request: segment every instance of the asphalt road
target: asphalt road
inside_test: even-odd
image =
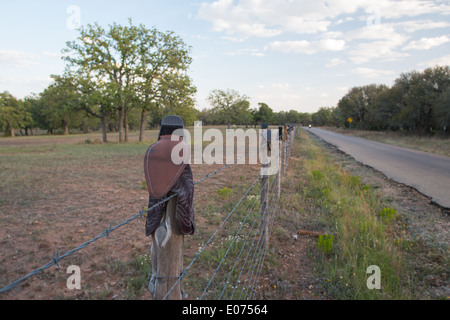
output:
[[[375,169],[381,172],[389,178],[396,181],[412,187],[428,197],[434,202],[445,208],[450,208],[450,158],[443,156],[410,149],[395,146],[337,133],[317,128],[304,128],[305,131],[310,132],[354,158],[358,161]]]

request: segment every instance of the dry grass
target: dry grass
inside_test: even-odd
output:
[[[145,144],[137,142],[137,133],[133,133],[129,143],[112,142],[105,144],[100,142],[101,134],[4,138],[0,138],[0,217],[2,226],[0,230],[0,241],[2,248],[0,254],[1,288],[52,260],[58,251],[62,254],[104,232],[110,225],[114,226],[135,215],[147,205],[148,194],[144,187],[143,158],[149,145],[156,140],[158,130],[147,131]],[[151,237],[145,237],[144,219],[138,219],[111,233],[110,237],[101,239],[60,262],[61,268],[52,267],[27,280],[17,288],[1,295],[0,299],[150,299],[146,286],[149,264]],[[196,186],[194,200],[197,225],[197,234],[185,238],[186,262],[198,252],[198,245],[208,237],[227,212],[231,203],[235,203],[259,172],[259,167],[250,164],[230,167]],[[66,268],[72,264],[80,266],[82,274],[82,290],[69,291],[66,287]],[[194,165],[192,168],[195,182],[223,165]],[[206,272],[194,269],[185,279],[193,279]],[[216,191],[229,187],[231,191],[226,200]],[[117,141],[117,134],[109,134],[110,141]],[[189,292],[192,299],[198,292]]]
[[[264,299],[385,299],[414,297],[408,277],[412,274],[405,264],[405,255],[410,255],[420,242],[402,233],[404,229],[395,214],[387,220],[378,214],[389,204],[370,186],[366,185],[334,163],[324,150],[312,142],[304,132],[300,140],[295,143],[287,172],[283,178],[281,203],[273,229],[269,252],[261,274],[259,298]],[[104,232],[107,228],[133,216],[147,204],[148,193],[143,187],[143,157],[149,145],[156,140],[157,131],[148,131],[145,143],[137,143],[137,133],[133,133],[131,143],[98,143],[101,134],[46,137],[19,137],[15,139],[0,139],[0,243],[2,247],[0,254],[0,288],[53,259],[58,250],[63,253]],[[151,264],[149,251],[152,241],[144,235],[144,220],[136,220],[60,262],[61,269],[51,268],[28,280],[17,288],[1,295],[0,299],[150,299],[146,286]],[[230,167],[195,187],[196,234],[185,238],[185,265],[190,262],[259,173],[259,167],[250,164]],[[196,299],[201,293],[224,251],[224,247],[240,222],[232,218],[229,225],[221,230],[203,258],[199,259],[185,277],[185,287],[191,299]],[[66,288],[66,268],[72,264],[80,266],[82,273],[82,290],[71,291]],[[334,235],[330,249],[324,250],[317,247],[317,238],[306,236],[293,240],[299,229]],[[379,265],[382,269],[382,290],[367,290],[367,265]],[[222,166],[221,165],[192,165],[195,182]],[[110,135],[111,141],[118,138],[114,135]]]

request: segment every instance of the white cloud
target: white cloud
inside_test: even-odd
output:
[[[234,37],[229,36],[225,36],[223,37],[222,38],[222,39],[227,40],[233,42],[240,43],[245,41],[245,39],[244,38]]]
[[[236,0],[218,0],[213,2],[202,2],[199,6],[197,17],[211,22],[215,31],[231,34],[239,34],[246,37],[254,36],[261,37],[274,37],[287,32],[299,34],[313,34],[327,32],[332,24],[336,25],[355,19],[349,15],[356,15],[359,20],[371,24],[388,19],[397,19],[407,17],[414,17],[426,14],[450,15],[450,4],[446,2],[414,0],[403,1],[385,0],[336,0],[327,2],[304,0]],[[418,27],[425,28],[425,24],[419,25],[408,25],[410,30]],[[440,24],[433,23],[434,27]]]
[[[341,93],[345,93],[349,91],[349,88],[346,86],[341,86],[339,87],[338,87],[334,90],[337,92]]]
[[[353,21],[354,21],[354,18],[352,17],[348,17],[344,19],[340,19],[334,23],[336,24],[334,25],[339,25],[346,22]]]
[[[257,86],[251,95],[253,103],[257,103],[262,102],[266,103],[275,111],[279,111],[287,107],[294,108],[294,106],[297,106],[302,103],[303,95],[300,94],[297,89],[293,88],[291,84],[287,83],[283,83],[276,83],[261,85]]]
[[[12,50],[0,50],[0,64],[4,64],[12,67],[16,67],[25,68],[30,66],[34,66],[40,64],[36,60],[39,58],[35,54],[27,53],[22,51]]]
[[[291,85],[288,83],[273,83],[269,85],[259,85],[258,88],[264,91],[268,90],[271,91],[280,91],[278,90],[286,91],[291,89]]]
[[[357,64],[369,63],[375,60],[380,62],[401,60],[411,56],[408,50],[419,49],[428,49],[450,41],[450,36],[417,39],[415,32],[450,27],[450,23],[447,18],[450,13],[450,1],[434,1],[412,0],[405,1],[389,0],[337,0],[331,1],[287,0],[218,0],[211,2],[203,2],[199,5],[198,18],[211,22],[213,31],[223,32],[229,41],[242,42],[251,37],[275,38],[263,48],[275,52],[305,54],[311,55],[320,52],[342,52],[347,56],[329,57],[323,65],[328,68],[340,65],[346,62]],[[230,55],[249,54],[262,55],[261,52],[240,51],[229,53]],[[432,20],[426,16],[434,14]],[[315,35],[312,40],[310,35]],[[307,38],[300,35],[307,35]]]
[[[358,29],[352,30],[345,33],[344,38],[349,41],[360,40],[394,40],[398,41],[407,39],[405,38],[407,37],[397,32],[393,26],[386,24],[376,25],[364,26]]]
[[[291,32],[301,34],[313,34],[319,32],[326,32],[331,24],[331,19],[343,13],[351,13],[355,11],[357,7],[356,1],[340,0],[330,5],[317,1],[299,1],[281,0],[277,1],[261,0],[242,0],[238,1],[226,0],[220,0],[210,3],[204,2],[199,5],[198,18],[210,21],[213,25],[213,30],[230,34],[234,34],[238,33],[244,36],[271,37],[279,35],[285,32]]]
[[[38,93],[44,90],[53,80],[53,79],[48,76],[8,76],[0,75],[0,86],[5,90],[9,91],[18,98],[22,99],[31,93]]]
[[[377,0],[379,1],[374,1],[373,5],[380,8],[382,18],[389,19],[396,19],[404,17],[413,17],[426,14],[444,14],[442,15],[450,14],[450,7],[448,2],[414,0],[403,1],[381,0]]]
[[[352,73],[363,76],[363,77],[370,78],[390,77],[395,75],[395,72],[391,70],[382,70],[378,69],[366,68],[360,67],[362,68],[357,68],[353,70],[352,69]]]
[[[393,23],[389,23],[388,25],[398,29],[401,29],[405,31],[405,32],[412,33],[419,31],[436,29],[441,28],[446,28],[450,27],[450,22],[444,21],[419,20],[408,20],[410,21],[405,21]]]
[[[61,59],[63,56],[63,54],[58,52],[54,52],[45,51],[41,52],[42,55],[46,57],[51,58]]]
[[[327,61],[329,62],[325,64],[325,67],[334,67],[345,63],[345,60],[338,58],[333,58]]]
[[[339,31],[335,31],[331,32],[325,32],[320,35],[320,38],[325,39],[336,39],[341,38],[343,37],[343,33]]]
[[[231,52],[226,52],[223,54],[231,56],[248,55],[260,57],[264,56],[264,53],[259,51],[258,49],[252,49],[248,48],[250,49],[242,49],[237,51]]]
[[[427,68],[428,67],[433,67],[437,65],[441,66],[445,66],[446,65],[450,66],[450,55],[447,55],[440,57],[429,60],[418,64],[418,66]]]
[[[381,24],[379,25],[371,25],[362,27],[358,29],[352,30],[344,34],[344,39],[348,41],[349,45],[349,49],[348,53],[350,61],[357,64],[366,63],[374,59],[380,59],[384,61],[388,61],[397,60],[408,56],[408,54],[403,52],[404,53],[398,51],[403,44],[409,39],[409,36],[398,32],[391,24]]]
[[[430,38],[426,38],[424,37],[418,40],[415,40],[408,43],[403,49],[404,50],[428,50],[432,48],[432,47],[439,46],[450,41],[450,38],[444,35],[443,36]]]
[[[354,45],[352,49],[348,51],[349,58],[353,63],[358,64],[366,63],[372,61],[370,60],[378,59],[382,61],[393,61],[401,59],[409,56],[409,54],[404,52],[399,52],[398,49],[404,44],[407,39],[407,37],[400,34],[394,34],[389,38],[383,39],[370,42],[360,42]]]
[[[313,54],[322,51],[342,51],[345,47],[345,40],[327,39],[322,39],[317,41],[308,41],[304,40],[294,41],[275,41],[270,43],[265,49],[269,49],[274,51],[278,51],[286,53],[292,52],[294,53],[298,53]]]
[[[282,32],[275,28],[266,25],[263,20],[257,18],[252,11],[244,5],[234,5],[232,0],[219,0],[212,3],[201,3],[199,7],[198,18],[213,22],[213,31],[220,32],[224,32],[228,34],[238,34],[241,36],[246,36],[269,37],[278,35]]]

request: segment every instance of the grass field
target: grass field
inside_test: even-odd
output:
[[[1,287],[54,259],[58,250],[61,254],[93,238],[113,226],[133,216],[147,206],[148,197],[143,170],[143,159],[148,146],[156,140],[158,131],[147,131],[145,143],[137,143],[137,132],[132,135],[129,143],[100,143],[100,134],[60,136],[45,136],[6,138],[0,139],[0,218],[1,222],[0,241],[2,248],[0,255],[0,270],[4,276],[0,280]],[[145,238],[144,219],[138,219],[112,233],[108,239],[101,239],[62,261],[60,270],[48,269],[28,280],[17,290],[12,290],[3,297],[23,299],[79,298],[84,299],[110,298],[131,299],[148,299],[147,278],[150,266],[150,255],[151,237]],[[227,170],[196,186],[195,193],[195,204],[196,220],[200,227],[194,236],[185,238],[186,262],[198,252],[198,247],[214,229],[219,221],[224,218],[231,205],[237,200],[259,174],[259,167],[254,165],[240,165],[238,170]],[[66,287],[66,267],[72,264],[79,265],[83,272],[83,288],[79,291],[69,291]],[[194,182],[217,169],[223,165],[193,165]],[[231,191],[225,196],[219,192],[225,188]],[[218,241],[225,239],[227,234],[218,234]],[[202,269],[193,272],[193,280],[198,272],[202,273]],[[116,137],[111,134],[110,138],[113,142]],[[191,297],[198,293],[190,291]]]

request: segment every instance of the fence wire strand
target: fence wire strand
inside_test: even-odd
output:
[[[168,201],[178,194],[174,194],[164,199],[145,210],[143,209],[137,214],[115,226],[110,225],[106,230],[97,236],[73,249],[61,255],[57,252],[55,257],[43,266],[32,271],[23,277],[14,281],[0,289],[0,293],[6,292],[12,289],[24,281],[55,265],[60,268],[59,263],[65,258],[84,248],[98,240],[104,237],[109,237],[112,232],[129,223],[143,216],[157,206]],[[223,226],[243,200],[255,186],[261,176],[259,174],[253,183],[219,226],[203,247],[197,254],[177,279],[175,283],[162,300],[165,300],[170,293],[181,279],[185,276],[187,272]],[[236,164],[240,160],[252,152],[248,152],[231,163],[227,164],[208,174],[193,184],[196,185],[208,179],[229,167]],[[237,261],[242,253],[245,246],[252,232],[251,228],[237,258],[219,297],[220,300],[224,293],[225,288],[234,269],[237,265]],[[264,233],[258,231],[264,219],[260,219],[260,223],[252,241],[251,248],[252,248],[257,234],[261,233],[258,241],[257,248],[260,244]],[[211,284],[226,255],[225,255],[211,278],[200,299],[205,295],[206,291]],[[266,247],[262,257],[259,261],[259,269],[257,275],[261,270],[263,260],[268,251]],[[230,300],[233,296],[235,291],[243,269],[241,269],[238,280],[237,279]],[[289,141],[288,148],[288,153],[284,156],[289,157],[293,141]],[[236,234],[233,241],[234,242],[245,223],[243,220],[240,228]],[[255,200],[247,215],[247,217],[253,210],[257,201]],[[244,268],[251,251],[249,251],[243,265]],[[272,225],[274,217],[273,212],[269,218]],[[252,229],[257,220],[255,219],[252,225]],[[233,242],[227,250],[228,252],[233,244]],[[253,286],[251,292],[255,292]],[[273,179],[272,186],[276,180]],[[271,210],[267,210],[266,214]],[[267,183],[270,182],[268,178]],[[277,179],[279,179],[279,173]],[[271,225],[269,229],[271,230]]]

